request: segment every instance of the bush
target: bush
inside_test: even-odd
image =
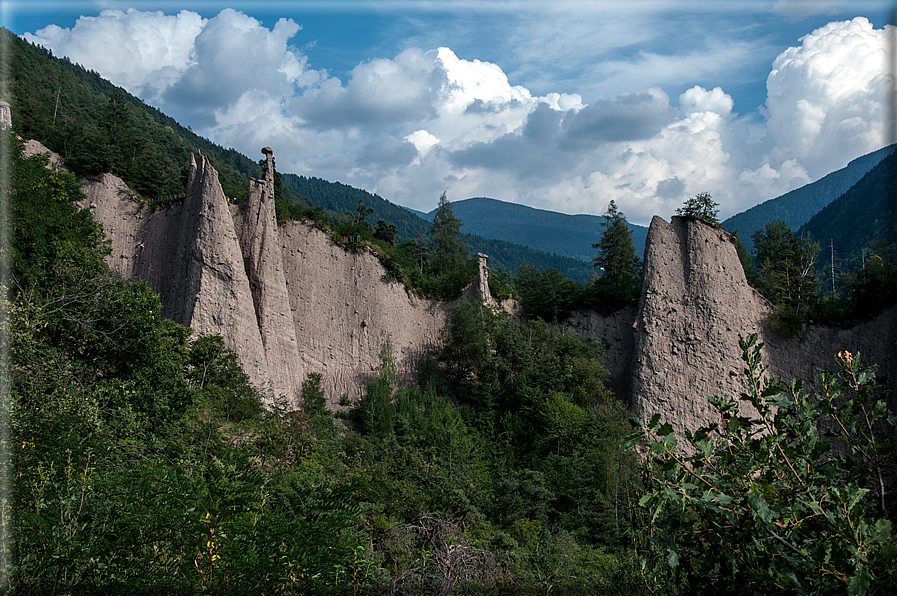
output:
[[[639,502],[650,516],[649,578],[673,592],[826,593],[893,593],[897,587],[897,546],[889,514],[896,504],[891,485],[897,474],[897,441],[893,435],[897,419],[887,408],[875,367],[863,364],[859,356],[841,351],[836,361],[838,372],[821,374],[817,394],[804,393],[802,380],[783,382],[774,378],[765,379],[757,335],[740,339],[748,388],[740,397],[758,413],[754,418],[739,415],[738,402],[727,396],[709,398],[721,419],[695,432],[683,432],[684,449],[669,423],[662,424],[657,414],[623,445],[629,446],[646,439],[651,463],[651,490]]]

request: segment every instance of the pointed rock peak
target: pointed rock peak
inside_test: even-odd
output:
[[[264,147],[260,150],[266,157],[265,184],[272,199],[273,198],[274,184],[274,165],[273,150],[269,147]]]
[[[489,288],[488,281],[489,272],[488,265],[488,256],[483,253],[478,253],[478,273],[473,282],[462,291],[461,300],[467,302],[473,302],[479,300],[483,300],[485,304],[492,306],[497,304],[491,295]]]
[[[194,155],[191,151],[190,158],[189,170],[188,174],[187,191],[189,192],[192,187],[196,179],[197,163]]]

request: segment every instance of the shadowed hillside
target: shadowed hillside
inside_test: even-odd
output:
[[[860,180],[878,163],[896,148],[892,145],[852,160],[847,166],[825,176],[819,180],[757,205],[722,222],[722,226],[729,231],[738,231],[740,237],[750,251],[753,245],[751,237],[752,233],[763,228],[768,223],[777,219],[784,220],[792,230],[796,230],[811,219],[815,214],[834,201]]]

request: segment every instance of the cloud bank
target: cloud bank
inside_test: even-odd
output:
[[[108,10],[95,17],[81,17],[71,29],[49,26],[25,37],[98,72],[217,142],[255,157],[261,146],[273,146],[280,169],[356,185],[413,208],[430,210],[444,189],[452,201],[481,195],[569,213],[602,213],[612,198],[634,223],[647,224],[653,214],[668,217],[688,196],[707,191],[720,203],[723,218],[809,182],[884,144],[882,102],[892,78],[883,73],[885,33],[863,17],[828,24],[806,35],[772,62],[767,80],[767,100],[760,116],[735,114],[733,99],[720,87],[694,86],[672,99],[659,85],[588,102],[578,94],[550,92],[540,96],[511,82],[499,64],[459,58],[450,48],[409,48],[390,58],[377,57],[358,64],[343,81],[311,66],[301,49],[305,32],[294,20],[281,19],[270,30],[248,15],[227,8],[208,20],[186,10],[174,15],[134,10]]]

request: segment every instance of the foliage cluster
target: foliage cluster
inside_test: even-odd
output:
[[[72,176],[44,169],[45,157],[22,158],[21,146],[12,141],[11,175],[13,286],[4,306],[10,317],[12,392],[8,413],[12,425],[14,546],[15,567],[10,580],[13,593],[319,593],[355,582],[366,564],[357,531],[359,509],[347,480],[295,466],[296,452],[309,446],[308,416],[266,409],[235,358],[218,337],[190,337],[190,330],[161,318],[159,299],[146,284],[122,282],[102,261],[108,252],[99,226],[73,204],[82,197]]]
[[[380,365],[350,417],[362,434],[352,437],[346,453],[362,462],[371,524],[383,529],[374,535],[394,570],[393,585],[426,586],[426,593],[439,593],[435,578],[450,543],[426,542],[435,532],[459,532],[453,552],[466,554],[469,572],[488,570],[489,584],[502,593],[556,592],[572,594],[600,590],[612,593],[640,590],[633,556],[625,549],[638,479],[635,457],[622,457],[617,446],[629,429],[625,412],[604,388],[601,344],[539,321],[521,327],[502,314],[477,303],[453,305],[445,332],[446,345],[437,362],[426,359],[418,365],[418,384],[409,387],[396,385],[396,365],[389,338],[383,338]],[[407,551],[415,545],[426,550],[425,561]]]
[[[799,379],[788,383],[765,377],[757,335],[740,339],[748,388],[737,401],[728,396],[709,398],[720,417],[714,424],[678,435],[656,415],[624,444],[630,446],[645,439],[652,467],[650,488],[639,502],[650,515],[648,580],[667,593],[754,593],[758,594],[893,593],[897,586],[897,548],[891,516],[896,504],[892,482],[897,475],[897,441],[894,434],[897,418],[887,407],[875,367],[861,362],[859,354],[838,353],[836,373],[821,373],[817,392],[808,394]],[[749,405],[753,415],[743,416],[738,402]]]
[[[776,305],[777,310],[773,319],[774,326],[783,330],[787,336],[794,335],[816,304],[818,280],[815,274],[815,265],[819,252],[819,244],[806,237],[795,237],[791,230],[783,220],[776,220],[767,224],[764,229],[753,234],[754,256],[759,276],[758,289]]]
[[[754,255],[748,260],[740,253],[748,281],[772,301],[776,308],[770,320],[772,327],[787,336],[794,336],[807,320],[838,325],[869,318],[897,303],[897,256],[894,243],[881,238],[873,243],[879,252],[864,262],[860,270],[840,276],[843,284],[840,288],[827,293],[820,299],[820,285],[817,273],[820,245],[807,236],[796,236],[783,220],[775,220],[753,234]]]
[[[678,216],[700,219],[713,226],[719,227],[718,212],[717,208],[719,205],[713,201],[710,193],[702,192],[686,200],[682,208],[678,208],[676,212]]]
[[[521,265],[512,279],[513,291],[520,299],[529,317],[550,321],[562,320],[576,308],[588,308],[606,314],[613,313],[637,301],[641,287],[642,265],[636,254],[631,231],[622,212],[617,209],[615,202],[611,201],[603,218],[600,241],[591,245],[599,252],[593,259],[593,265],[602,272],[601,277],[594,273],[588,283],[582,284],[566,277],[554,268],[543,270],[528,264]]]

